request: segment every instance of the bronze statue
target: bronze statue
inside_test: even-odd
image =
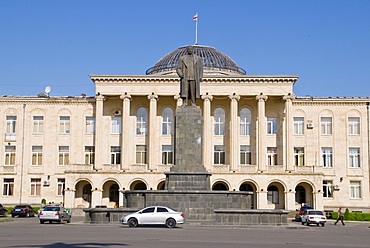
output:
[[[196,106],[196,98],[200,98],[200,83],[202,79],[203,75],[203,62],[202,58],[194,54],[193,46],[187,46],[187,54],[179,58],[177,70],[177,75],[181,78],[180,83],[180,96],[183,100],[183,106],[187,106],[189,97],[191,100],[192,106]]]

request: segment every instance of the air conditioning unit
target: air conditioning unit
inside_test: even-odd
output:
[[[45,180],[43,183],[43,186],[50,186],[50,181],[49,180]]]
[[[314,128],[314,127],[313,123],[307,123],[307,128]]]
[[[122,112],[118,110],[114,112],[114,115],[121,115],[122,113]]]
[[[334,185],[334,190],[340,190],[340,186],[338,185]]]

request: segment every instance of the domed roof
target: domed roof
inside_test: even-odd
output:
[[[215,74],[238,75],[244,75],[246,74],[245,70],[241,68],[228,56],[212,47],[196,45],[192,45],[195,54],[199,56],[203,59],[204,74]],[[183,46],[169,53],[162,58],[151,68],[146,71],[146,75],[159,74],[170,74],[175,72],[177,67],[179,58],[182,56],[187,54],[187,46]]]

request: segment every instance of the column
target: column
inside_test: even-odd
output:
[[[159,140],[156,119],[157,121],[157,105],[158,95],[157,95],[153,92],[148,96],[149,102],[150,100],[149,107],[149,123],[148,128],[149,126],[148,135],[148,145],[149,147],[147,148],[148,154],[148,169],[151,170],[155,170],[158,163],[157,158],[160,157],[159,154]]]
[[[180,96],[180,94],[178,94],[174,96],[174,98],[177,102],[177,105],[176,103],[177,107],[178,107],[182,106],[183,100]]]
[[[240,151],[239,144],[239,133],[238,110],[238,101],[240,100],[240,96],[235,93],[231,94],[233,95],[229,95],[229,99],[231,100],[230,105],[230,157],[230,170],[235,172],[238,168],[239,162],[239,155]]]
[[[203,104],[203,135],[202,139],[203,147],[202,145],[203,161],[203,165],[206,169],[208,171],[212,170],[212,159],[213,153],[212,142],[213,130],[211,120],[211,102],[213,98],[213,96],[207,93],[203,95],[202,94]]]
[[[122,113],[122,125],[121,136],[122,140],[121,145],[121,170],[128,170],[131,163],[131,159],[130,157],[132,156],[129,151],[131,150],[132,144],[132,139],[130,139],[130,129],[131,131],[130,124],[130,109],[131,95],[126,92],[122,95],[119,98],[123,100]]]
[[[267,96],[262,93],[259,93],[261,94],[256,96],[256,100],[258,101],[258,106],[257,127],[258,131],[257,136],[257,150],[256,154],[257,158],[256,159],[259,172],[260,171],[264,171],[266,167],[266,156],[267,152],[266,143],[266,130],[267,132],[266,125],[265,106],[265,102],[268,98]]]
[[[66,208],[70,208],[68,209],[76,207],[74,203],[75,195],[75,190],[68,188],[67,187],[64,191],[64,207]]]
[[[102,205],[102,190],[98,189],[94,189],[96,190],[92,190],[91,206],[89,207],[94,208],[99,205]]]
[[[295,97],[296,96],[289,94],[283,97],[283,100],[285,100],[285,114],[284,137],[285,139],[283,152],[284,156],[284,163],[286,171],[290,171],[294,170],[293,159],[293,149],[292,145],[293,133],[293,127],[292,106],[292,101]]]
[[[104,162],[104,149],[103,142],[101,142],[105,139],[104,135],[103,120],[103,106],[104,96],[100,95],[99,95],[95,97],[96,101],[96,108],[95,119],[96,123],[95,130],[95,156],[94,169],[97,170],[101,170]]]
[[[267,198],[267,189],[262,189],[256,192],[257,196],[256,210],[257,209],[269,209]]]
[[[289,189],[289,191],[285,192],[285,209],[288,210],[294,211],[296,210],[295,199],[295,193],[297,192],[293,191],[295,190]]]

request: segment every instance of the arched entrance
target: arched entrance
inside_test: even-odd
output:
[[[308,206],[314,207],[313,196],[313,189],[311,185],[305,182],[302,182],[298,184],[295,189],[295,201],[297,205],[302,205],[300,206],[306,205],[310,205]]]
[[[224,182],[220,181],[216,182],[213,185],[212,190],[217,190],[228,191],[229,189],[228,185]]]
[[[92,191],[92,187],[90,183],[86,180],[82,180],[77,183],[75,187],[75,206],[78,207],[83,207],[87,208],[91,207]]]
[[[255,205],[257,201],[256,196],[257,198],[256,193],[256,187],[253,183],[247,182],[245,182],[241,184],[239,188],[239,191],[248,191],[253,192],[253,194],[251,198],[251,209],[255,209],[257,206]]]
[[[284,187],[281,183],[275,182],[274,182],[270,184],[267,189],[267,199],[268,205],[271,205],[272,209],[285,209],[285,198]]]
[[[130,186],[130,190],[147,190],[147,186],[144,182],[140,180],[137,180],[133,182]]]
[[[119,186],[116,181],[110,180],[106,182],[105,182],[103,186],[102,201],[102,205],[106,205],[108,207],[118,207],[119,205]]]
[[[165,190],[165,181],[163,181],[161,182],[157,185],[157,190]]]

